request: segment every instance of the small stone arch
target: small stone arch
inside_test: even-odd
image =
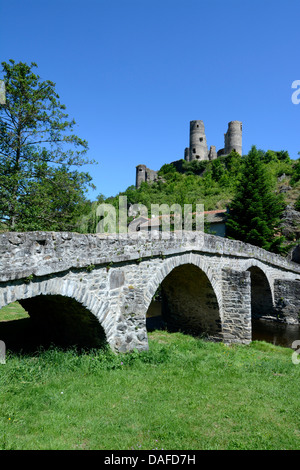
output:
[[[221,293],[218,282],[209,265],[201,256],[193,254],[178,256],[167,259],[160,265],[156,271],[154,276],[146,286],[146,298],[145,309],[148,310],[153,296],[160,285],[162,286],[162,302],[163,314],[166,316],[168,328],[172,330],[178,329],[185,332],[198,335],[205,333],[209,336],[221,336]]]
[[[272,268],[267,268],[266,265],[255,259],[249,259],[243,261],[242,268],[243,271],[250,271],[251,268],[256,268],[261,271],[265,278],[268,284],[271,293],[273,305],[274,303],[274,277]]]
[[[273,316],[274,312],[274,292],[273,283],[270,279],[270,275],[262,267],[259,263],[254,263],[246,269],[250,272],[251,296],[251,313],[252,319],[258,319],[264,317],[269,317]]]
[[[85,344],[89,347],[100,347],[108,340],[106,320],[108,304],[102,301],[90,292],[79,282],[73,280],[61,279],[59,276],[54,278],[40,279],[38,278],[26,283],[19,281],[10,282],[6,286],[4,295],[0,299],[0,307],[18,301],[24,309],[28,312],[34,327],[34,334],[39,334],[43,344],[47,342],[46,338],[52,337],[52,342],[56,343],[56,341],[68,344],[76,344],[82,346]],[[53,336],[45,334],[47,329],[55,333]],[[65,341],[62,341],[65,334]]]

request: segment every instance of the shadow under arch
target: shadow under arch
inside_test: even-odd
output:
[[[79,302],[73,298],[60,295],[39,295],[32,297],[18,300],[19,304],[28,312],[29,317],[23,319],[6,322],[0,325],[1,337],[5,342],[7,348],[13,351],[33,351],[41,347],[48,348],[51,346],[56,346],[62,348],[75,347],[83,349],[102,348],[107,344],[104,330],[96,316]]]
[[[257,319],[274,317],[275,321],[275,316],[273,300],[272,291],[268,278],[264,271],[260,267],[256,266],[251,266],[246,270],[250,272],[251,286],[251,313],[252,319],[257,320]]]
[[[171,331],[179,331],[196,336],[205,336],[212,338],[221,339],[221,324],[219,304],[213,285],[204,270],[195,264],[186,262],[178,265],[169,271],[161,281],[157,294],[158,299],[153,299],[149,306],[147,314],[146,323],[148,331],[158,328],[163,327]],[[157,303],[160,302],[160,311]]]

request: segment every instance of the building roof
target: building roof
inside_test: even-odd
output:
[[[226,209],[224,210],[204,211],[204,213],[205,221],[209,223],[216,223],[225,222],[226,220],[227,215],[227,211]]]
[[[221,223],[226,221],[227,210],[225,209],[223,210],[204,211],[204,215],[205,221],[211,224],[216,223]],[[141,223],[139,224],[141,230],[146,230],[150,228],[154,229],[155,228],[159,229],[162,223],[163,218],[164,219],[168,222],[169,215],[159,215],[161,216],[154,217],[151,219],[145,220]],[[171,221],[175,219],[176,215],[171,215]],[[195,211],[192,215],[196,215]]]

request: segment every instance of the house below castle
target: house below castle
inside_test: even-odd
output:
[[[231,151],[235,151],[241,155],[242,155],[242,122],[238,121],[232,121],[228,123],[228,129],[224,136],[224,147],[217,152],[215,146],[211,145],[209,149],[208,148],[203,120],[190,121],[190,130],[189,147],[184,149],[184,160],[190,162],[195,160],[204,161],[210,161],[224,155],[228,155]],[[146,167],[146,165],[138,165],[136,168],[136,188],[139,188],[142,182],[149,182],[158,180],[157,172]]]
[[[134,218],[130,223],[128,227],[129,232],[145,231],[162,230],[163,220],[164,218],[166,220],[166,224],[174,225],[174,216],[170,215],[160,215],[152,218],[148,218],[141,216]],[[227,209],[220,210],[204,211],[204,219],[208,232],[221,237],[226,237],[226,231]]]

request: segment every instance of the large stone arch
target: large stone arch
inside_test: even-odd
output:
[[[76,325],[76,321],[87,328],[86,331],[81,330],[81,337],[83,341],[89,336],[89,345],[95,347],[102,345],[105,341],[109,341],[109,315],[107,315],[109,308],[109,302],[100,299],[78,280],[68,279],[58,275],[54,277],[35,278],[26,282],[20,280],[9,282],[3,287],[0,296],[0,308],[17,301],[28,311],[30,317],[34,319],[34,323],[42,338],[43,334],[43,329],[57,326],[57,333],[61,329],[62,325],[60,321],[64,322],[65,327],[73,330],[69,332],[65,329],[65,336],[70,338],[70,345],[72,341],[72,334],[77,330],[80,334],[80,325]],[[73,345],[80,337],[75,335]],[[97,341],[97,335],[99,335],[99,341]],[[42,320],[46,321],[43,325]]]
[[[220,336],[222,327],[221,314],[222,314],[221,305],[222,300],[221,295],[220,280],[205,258],[191,253],[190,254],[177,256],[165,260],[158,267],[145,288],[145,311],[147,311],[150,305],[153,296],[160,285],[162,286],[163,296],[163,314],[168,315],[168,327],[196,334],[206,333],[210,336]]]

